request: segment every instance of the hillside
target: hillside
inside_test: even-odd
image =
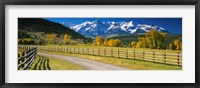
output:
[[[71,36],[72,39],[84,39],[86,38],[82,35],[69,28],[62,25],[58,23],[53,22],[40,18],[18,18],[18,29],[19,31],[32,32],[44,32],[44,34],[48,34],[53,33],[57,34],[57,36],[59,36],[63,34],[67,34]],[[20,34],[19,36],[21,36]]]
[[[78,33],[73,30],[58,23],[52,22],[48,20],[40,18],[18,18],[18,44],[47,44],[47,39],[46,35],[49,34],[56,34],[56,38],[54,40],[54,44],[62,44],[63,42],[63,38],[66,33],[71,38],[71,42],[72,44],[83,43],[91,41],[92,39],[86,37]]]

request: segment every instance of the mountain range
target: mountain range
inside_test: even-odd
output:
[[[129,22],[125,21],[117,22],[113,21],[105,22],[101,22],[101,21],[97,19],[98,20],[91,21],[87,21],[77,25],[65,23],[66,22],[60,23],[62,24],[81,34],[88,37],[92,37],[93,38],[97,36],[108,37],[118,36],[130,34],[143,34],[149,32],[149,31],[154,29],[162,32],[168,32],[165,28],[155,25],[141,24],[135,23],[132,21],[127,21]]]

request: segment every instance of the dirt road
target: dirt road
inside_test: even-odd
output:
[[[51,56],[59,59],[63,59],[69,62],[82,66],[90,70],[127,70],[127,69],[122,67],[116,66],[109,64],[96,61],[82,58],[70,56],[60,55],[56,54],[52,54],[40,52],[37,53],[40,55],[47,56]]]

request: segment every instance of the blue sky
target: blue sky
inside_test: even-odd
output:
[[[155,25],[165,28],[166,30],[172,32],[170,33],[178,34],[182,34],[182,18],[43,18],[54,22],[66,22],[71,23],[77,25],[75,24],[79,24],[82,23],[86,21],[93,21],[98,19],[103,22],[113,21],[117,22],[126,21],[133,21],[135,23],[142,24]]]

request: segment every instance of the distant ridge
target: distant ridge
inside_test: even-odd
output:
[[[58,35],[65,34],[66,34],[70,35],[72,39],[83,39],[87,38],[82,35],[69,28],[58,23],[52,22],[48,20],[40,18],[18,18],[18,30],[21,30],[29,32],[43,32],[47,34],[52,33],[54,33]]]

